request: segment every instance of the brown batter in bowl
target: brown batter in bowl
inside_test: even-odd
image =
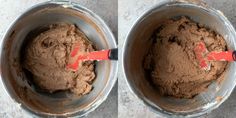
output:
[[[160,27],[153,34],[150,40],[153,42],[147,55],[144,60],[144,67],[147,72],[148,76],[151,78],[151,82],[157,89],[162,95],[166,95],[175,97],[180,98],[191,98],[200,93],[206,90],[209,85],[214,81],[220,81],[219,78],[225,71],[228,62],[218,62],[211,61],[211,70],[207,71],[199,67],[199,63],[195,56],[194,49],[199,41],[203,41],[206,45],[208,51],[226,51],[227,49],[226,43],[223,37],[215,32],[197,23],[192,21],[186,17],[182,17],[177,20],[170,19],[162,23]]]
[[[191,84],[190,78],[185,80],[178,79],[175,74],[181,77],[182,75],[193,76],[197,77],[199,75],[189,73],[193,70],[197,72],[198,65],[192,64],[194,62],[194,58],[188,59],[191,55],[191,51],[187,51],[188,46],[192,47],[192,44],[187,46],[184,42],[195,42],[190,39],[186,39],[180,42],[178,38],[171,38],[170,42],[168,42],[168,38],[160,38],[167,41],[163,41],[166,47],[159,45],[160,41],[156,40],[159,33],[157,33],[163,29],[156,30],[163,25],[173,24],[168,29],[172,28],[174,32],[179,31],[174,28],[180,19],[182,15],[192,20],[187,21],[192,25],[186,25],[186,27],[192,27],[198,29],[197,32],[193,31],[183,30],[183,32],[189,32],[189,34],[184,33],[180,39],[184,39],[186,35],[191,35],[198,32],[202,29],[206,33],[193,35],[196,37],[203,35],[208,32],[213,35],[211,37],[220,42],[222,36],[227,44],[228,50],[235,50],[235,44],[236,34],[232,25],[222,13],[213,8],[189,3],[173,1],[170,2],[166,1],[149,9],[140,17],[139,17],[131,28],[124,43],[122,54],[122,65],[124,74],[129,87],[136,96],[146,105],[159,115],[163,117],[197,117],[209,112],[218,107],[229,97],[235,86],[235,63],[229,63],[223,72],[220,74],[221,69],[217,67],[225,67],[219,65],[225,65],[215,63],[217,68],[208,72],[210,73],[205,75],[209,76],[209,82],[205,79],[194,79],[195,83],[198,83],[204,89],[199,93],[192,91],[197,89],[190,86],[191,90],[187,90],[188,84]],[[151,60],[155,59],[158,55],[162,58],[169,58],[169,60],[162,59],[163,62],[169,62],[169,64],[162,63],[162,68],[167,70],[162,70],[162,74],[164,73],[166,80],[163,79],[160,72],[157,68],[159,65],[152,62],[144,61],[145,56]],[[214,43],[217,48],[212,48],[212,50],[217,50],[226,49],[223,45],[223,41],[221,44]],[[160,48],[172,55],[164,56],[164,52],[157,53]],[[164,90],[161,95],[156,83],[159,83]],[[178,54],[172,53],[175,49],[179,49],[175,51],[183,55],[180,61]],[[171,61],[173,54],[178,62],[174,63]],[[195,67],[188,70],[180,67],[187,66]],[[184,57],[187,63],[191,62],[189,66],[182,61]],[[172,84],[172,86],[163,86],[168,84],[166,83]],[[185,94],[185,92],[191,92],[194,94]],[[185,90],[181,84],[187,86]],[[161,35],[167,36],[164,31]],[[204,75],[204,72],[199,71],[200,74]],[[197,38],[198,42],[203,40]],[[168,76],[170,75],[174,78],[168,78]],[[211,83],[208,85],[204,85],[204,83]],[[211,40],[204,40],[205,43]],[[177,81],[172,80],[176,77]],[[203,24],[198,26],[197,23]],[[220,37],[216,35],[220,33]],[[150,52],[155,49],[152,54]],[[153,80],[157,81],[155,84]],[[184,25],[186,23],[180,23]],[[211,32],[215,30],[215,33]],[[177,32],[172,34],[178,34]],[[178,69],[172,69],[173,67]],[[215,72],[218,72],[218,76]],[[214,76],[209,74],[215,74]],[[185,21],[183,18],[182,22]],[[167,74],[169,70],[169,75]],[[208,50],[210,50],[208,46]]]
[[[88,39],[79,29],[75,27],[75,25],[63,23],[59,23],[54,25],[46,26],[47,30],[40,33],[39,35],[32,39],[29,39],[23,51],[24,56],[23,57],[23,67],[32,74],[33,79],[34,83],[42,89],[49,92],[53,92],[61,90],[69,90],[78,95],[83,95],[88,93],[93,89],[91,84],[95,77],[94,67],[94,63],[90,61],[80,62],[78,70],[75,71],[67,68],[66,67],[67,64],[74,61],[79,54],[89,52],[94,50],[92,43]],[[70,55],[72,49],[78,44],[80,44],[79,51],[76,56],[72,57]]]
[[[35,83],[31,83],[34,79],[34,77],[27,73],[27,68],[22,66],[22,55],[22,49],[26,47],[25,42],[32,40],[41,34],[50,31],[50,24],[64,23],[73,24],[68,26],[63,26],[52,25],[58,29],[65,29],[65,31],[69,31],[70,37],[74,37],[73,30],[73,25],[77,26],[76,30],[75,37],[79,37],[80,34],[77,28],[84,33],[89,40],[93,43],[97,50],[116,48],[116,41],[111,31],[102,19],[97,15],[91,11],[75,2],[71,3],[66,1],[60,2],[51,1],[36,5],[20,15],[15,21],[4,36],[1,53],[1,74],[4,86],[6,87],[6,90],[13,100],[23,109],[29,113],[43,117],[81,117],[96,109],[101,103],[105,101],[107,97],[114,85],[117,79],[116,75],[118,68],[118,63],[115,61],[103,61],[96,63],[96,67],[93,69],[96,73],[96,79],[89,81],[93,78],[82,80],[93,86],[92,91],[85,95],[76,95],[72,89],[78,87],[71,83],[74,87],[64,90],[67,86],[62,82],[64,88],[49,87],[45,89],[48,92],[42,91],[37,87]],[[49,70],[55,72],[51,69],[57,69],[61,72],[72,72],[69,70],[64,70],[59,64],[54,66]],[[52,46],[50,50],[46,49],[42,49],[49,54],[52,54],[49,52],[58,50]],[[62,50],[67,49],[60,43],[54,42],[59,47],[63,47]],[[83,77],[90,71],[83,72]],[[42,57],[38,56],[39,61],[46,62],[42,61]],[[70,45],[74,42],[69,42],[64,45]],[[56,28],[52,28],[51,31],[56,32]],[[68,59],[62,58],[61,63]],[[69,74],[65,77],[70,77],[74,74]],[[43,45],[47,47],[47,40]],[[90,41],[81,41],[86,44]],[[53,57],[60,57],[60,54]],[[34,72],[28,72],[32,75]],[[50,68],[46,64],[45,67]],[[53,78],[49,78],[50,82]],[[85,85],[84,83],[79,85]],[[87,75],[92,75],[91,73]]]

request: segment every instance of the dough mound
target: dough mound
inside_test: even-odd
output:
[[[95,77],[94,67],[94,63],[90,61],[80,62],[78,70],[76,71],[70,70],[65,66],[75,60],[77,56],[73,57],[74,58],[70,57],[71,50],[75,48],[75,44],[80,44],[79,50],[78,54],[89,52],[94,50],[92,44],[82,32],[77,28],[73,25],[64,23],[58,23],[60,24],[55,24],[48,26],[48,30],[41,33],[35,38],[31,39],[27,44],[24,50],[24,56],[23,67],[30,72],[33,76],[33,80],[36,85],[42,89],[49,92],[53,92],[61,90],[69,90],[74,93],[78,95],[83,95],[89,93],[92,89],[92,82]]]
[[[194,49],[197,43],[198,42],[203,41],[207,47],[208,51],[223,51],[227,50],[226,43],[222,36],[218,34],[213,31],[206,28],[199,24],[192,21],[185,17],[182,17],[177,20],[173,20],[171,19],[163,22],[160,26],[154,33],[151,39],[153,42],[147,55],[144,59],[144,67],[153,84],[162,95],[172,96],[179,98],[191,98],[200,93],[206,90],[209,85],[214,81],[219,81],[220,76],[224,74],[228,62],[211,62],[211,67],[210,71],[207,71],[200,69],[198,61],[195,56]]]

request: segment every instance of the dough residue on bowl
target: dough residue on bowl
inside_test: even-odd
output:
[[[73,49],[74,49],[76,44],[80,45],[78,54],[89,52],[94,50],[92,43],[86,37],[75,25],[63,23],[56,24],[50,25],[46,31],[42,32],[34,38],[29,40],[23,50],[24,54],[23,59],[23,68],[30,72],[33,78],[33,82],[40,88],[49,92],[53,92],[61,90],[69,90],[74,93],[78,95],[83,95],[89,93],[92,89],[92,82],[95,77],[94,63],[92,61],[80,62],[79,67],[77,71],[71,70],[66,67],[67,64],[75,60],[77,56],[71,57],[70,54]]]
[[[224,73],[227,66],[227,62],[211,62],[211,68],[208,72],[200,68],[198,61],[195,56],[194,49],[198,42],[203,41],[207,47],[208,51],[223,51],[227,50],[227,46],[225,41],[223,37],[215,32],[185,17],[183,17],[174,20],[170,19],[162,23],[153,34],[152,38],[151,36],[152,45],[146,57],[144,57],[144,61],[143,66],[147,73],[147,76],[151,78],[150,81],[157,89],[162,95],[172,96],[179,98],[191,98],[206,90],[209,85],[214,81],[219,81],[219,77]]]

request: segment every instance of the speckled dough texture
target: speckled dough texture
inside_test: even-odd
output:
[[[26,46],[24,50],[25,55],[24,56],[23,67],[27,70],[32,73],[34,83],[40,87],[40,88],[49,92],[53,92],[61,90],[69,90],[74,93],[78,95],[83,95],[89,93],[92,89],[92,82],[95,77],[94,67],[94,63],[90,61],[80,62],[79,67],[77,71],[71,70],[65,67],[68,63],[72,63],[76,58],[78,56],[71,57],[70,55],[71,51],[75,48],[75,43],[80,45],[78,54],[89,52],[94,50],[92,44],[82,32],[72,24],[60,23],[58,24],[54,24],[49,26],[48,30],[41,33],[35,38],[29,41]]]
[[[220,76],[224,73],[227,66],[227,62],[211,62],[211,68],[208,72],[200,68],[198,61],[195,56],[194,49],[197,43],[198,42],[203,41],[207,47],[208,51],[223,51],[227,50],[226,43],[222,36],[211,30],[206,28],[202,25],[196,23],[185,17],[180,18],[175,20],[171,19],[163,22],[160,26],[154,33],[151,39],[153,42],[151,47],[147,55],[144,59],[144,68],[150,78],[152,84],[156,87],[159,92],[163,95],[171,96],[179,98],[191,98],[200,93],[206,90],[209,85],[214,81],[219,81]]]

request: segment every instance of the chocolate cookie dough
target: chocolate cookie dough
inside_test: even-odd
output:
[[[27,44],[24,50],[25,55],[24,56],[23,67],[27,70],[33,75],[33,82],[41,88],[49,92],[53,92],[61,90],[69,90],[78,95],[83,95],[88,93],[93,89],[91,84],[95,77],[94,67],[94,63],[90,61],[81,62],[77,71],[69,70],[71,69],[66,68],[66,65],[76,59],[76,55],[73,58],[69,55],[76,44],[80,44],[79,50],[79,54],[89,52],[94,50],[92,44],[82,32],[77,28],[74,25],[62,23],[51,25],[47,28],[49,29],[39,34],[36,38],[31,39]]]
[[[211,67],[210,71],[207,71],[200,69],[198,61],[195,56],[194,49],[197,43],[198,42],[203,41],[209,51],[223,51],[227,50],[226,42],[222,36],[213,31],[208,29],[201,25],[192,21],[185,17],[183,17],[176,20],[171,19],[164,22],[160,26],[153,35],[151,39],[153,42],[147,55],[144,59],[144,69],[146,70],[148,77],[150,74],[151,81],[157,89],[163,95],[171,96],[179,98],[191,98],[200,93],[206,90],[209,85],[214,81],[218,81],[219,77],[224,73],[228,62],[211,62]]]

